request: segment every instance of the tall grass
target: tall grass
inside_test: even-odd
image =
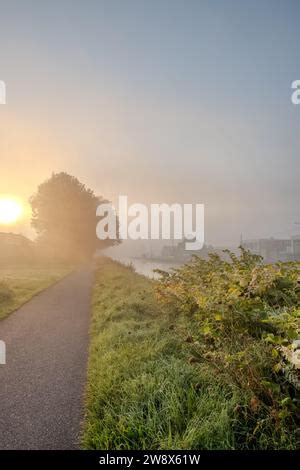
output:
[[[90,354],[86,398],[86,413],[81,446],[86,449],[192,449],[295,448],[295,437],[287,435],[283,429],[281,433],[276,432],[273,421],[267,421],[262,409],[260,429],[255,430],[254,422],[247,412],[252,396],[251,390],[242,389],[224,374],[220,373],[206,361],[199,361],[194,354],[195,346],[187,336],[193,325],[175,313],[167,311],[158,304],[153,294],[153,282],[107,259],[101,261],[97,273],[93,299]]]
[[[274,364],[274,358],[269,358],[270,348],[258,335],[247,333],[247,321],[238,322],[242,330],[231,336],[229,341],[230,322],[224,324],[225,337],[212,339],[210,334],[215,330],[222,334],[219,315],[214,318],[212,323],[199,325],[199,317],[194,317],[195,311],[190,282],[198,282],[199,277],[196,270],[191,273],[191,267],[186,268],[192,276],[188,277],[180,271],[156,284],[122,265],[107,259],[102,259],[97,271],[92,310],[91,340],[86,397],[86,413],[82,436],[82,448],[90,449],[296,449],[299,443],[295,418],[295,402],[287,403],[286,396],[279,390],[271,390],[273,373],[269,366]],[[283,297],[272,290],[273,283],[266,280],[266,288],[271,288],[271,298],[282,300],[288,293],[294,301],[293,285],[289,282],[283,286]],[[167,295],[170,302],[158,303],[153,290],[154,285],[158,285],[160,295]],[[187,281],[187,297],[175,282]],[[174,293],[184,312],[174,304]],[[190,304],[192,315],[185,315]],[[234,290],[233,302],[239,298]],[[257,320],[254,311],[252,327]],[[227,313],[225,301],[223,313]],[[244,279],[239,284],[244,288]],[[240,350],[243,341],[244,352]]]

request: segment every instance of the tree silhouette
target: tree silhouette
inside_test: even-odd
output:
[[[57,257],[67,259],[82,260],[91,258],[95,252],[97,248],[101,249],[121,242],[119,239],[115,240],[99,240],[96,236],[96,226],[97,222],[96,213],[96,208],[101,204],[110,202],[103,198],[96,196],[92,190],[87,188],[75,177],[63,172],[59,173],[53,173],[51,178],[39,185],[37,192],[30,199],[30,203],[32,207],[32,226],[38,233],[37,245],[50,257]]]

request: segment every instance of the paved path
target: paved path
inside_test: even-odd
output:
[[[91,270],[86,268],[72,274],[40,294],[0,323],[0,339],[6,342],[6,365],[0,365],[0,449],[78,449],[78,438],[82,416],[82,401],[86,374],[89,320],[90,294],[93,276]]]

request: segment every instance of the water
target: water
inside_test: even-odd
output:
[[[138,273],[151,278],[157,278],[160,276],[154,272],[154,269],[160,269],[165,271],[169,271],[173,268],[178,268],[183,263],[177,262],[171,262],[155,260],[142,259],[138,258],[122,257],[114,257],[112,258],[122,263],[127,265],[132,264],[137,272]]]

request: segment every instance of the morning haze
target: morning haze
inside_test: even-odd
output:
[[[253,1],[245,7],[238,1],[219,2],[199,1],[148,2],[144,1],[55,1],[45,4],[27,0],[26,5],[14,0],[8,3],[0,1],[0,78],[7,84],[7,104],[0,107],[0,194],[14,194],[26,202],[41,182],[50,177],[52,172],[66,171],[114,203],[120,194],[128,195],[130,202],[153,203],[205,203],[206,242],[216,245],[237,245],[241,232],[246,237],[291,236],[297,231],[294,222],[299,219],[299,139],[300,107],[291,104],[291,82],[299,77],[299,55],[297,49],[299,34],[300,6],[298,2]],[[29,235],[29,215],[19,223],[19,229]]]

